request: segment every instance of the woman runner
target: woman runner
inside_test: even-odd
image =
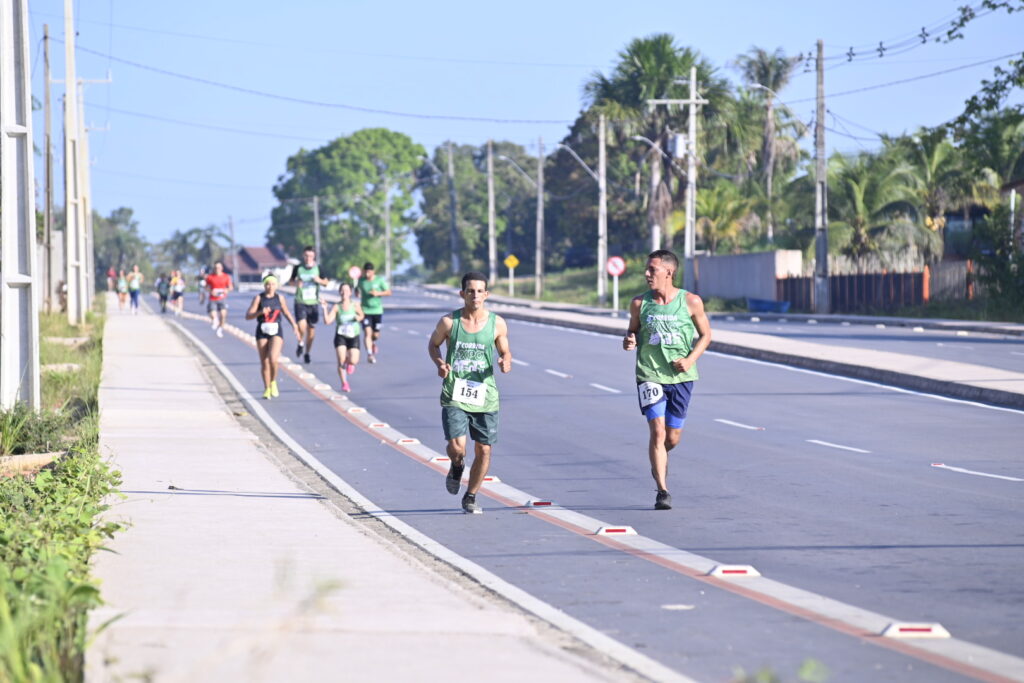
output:
[[[117,291],[119,310],[123,312],[127,303],[128,297],[128,282],[124,270],[120,270],[117,282]]]
[[[348,376],[354,374],[360,357],[359,341],[360,331],[359,323],[364,319],[365,315],[359,303],[352,299],[353,290],[350,284],[343,282],[338,289],[342,300],[329,309],[327,304],[322,298],[320,302],[324,310],[324,320],[327,325],[336,321],[337,326],[334,342],[337,357],[338,369],[343,391],[350,392],[351,388],[348,382]]]
[[[257,319],[255,335],[261,366],[261,373],[265,388],[263,399],[280,396],[276,380],[280,353],[283,346],[283,333],[281,327],[281,317],[287,319],[296,335],[298,335],[296,322],[284,300],[277,291],[278,281],[275,276],[269,275],[263,279],[264,291],[255,297],[245,315],[246,320]]]

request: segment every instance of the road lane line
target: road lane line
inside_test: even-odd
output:
[[[899,619],[873,612],[764,577],[754,577],[738,582],[708,575],[719,562],[660,542],[642,535],[609,537],[595,532],[608,523],[556,505],[552,508],[530,508],[525,513],[594,541],[683,575],[858,639],[865,643],[880,646],[980,680],[998,682],[1024,680],[1024,658],[955,638],[932,641],[907,642],[879,637],[885,627]],[[416,544],[466,572],[487,586],[508,597],[506,589],[557,613],[551,617],[545,616],[513,597],[509,598],[592,645],[590,640],[556,621],[563,613],[466,559],[377,507],[304,449],[273,420],[257,399],[248,392],[208,347],[177,322],[167,320],[182,330],[225,376],[258,417],[304,460],[342,493]],[[313,384],[299,378],[304,369],[286,369],[296,382],[317,396],[350,422],[375,438],[381,438],[367,426],[378,419],[364,409],[357,415],[313,390]],[[508,507],[525,508],[537,497],[504,483],[484,484],[480,491],[486,496]],[[447,466],[430,461],[439,453],[421,444],[407,446],[393,439],[380,442],[441,474],[447,473]],[[640,658],[645,656],[616,641],[607,639],[627,656],[633,654]],[[460,561],[495,579],[497,587],[466,568]],[[586,637],[608,639],[605,635],[578,621],[582,629],[590,629]],[[253,336],[246,334],[245,343],[254,348]],[[677,680],[681,674],[666,669]],[[653,666],[663,666],[648,659]]]
[[[932,463],[931,467],[939,468],[961,473],[984,477],[1020,482],[1024,481],[1024,478],[1020,478],[1003,475],[994,474],[971,470],[963,468],[946,465],[942,463]]]
[[[764,427],[760,427],[748,425],[741,423],[725,419],[716,418],[714,421],[724,424],[744,429],[751,430],[763,431],[766,429]]]
[[[1011,355],[1019,355],[1024,356],[1024,352],[1010,351]]]
[[[623,393],[619,390],[601,384],[595,383],[590,383],[590,386],[611,393]]]
[[[816,439],[806,439],[807,442],[838,449],[860,453],[868,454],[872,451],[846,446]]]
[[[513,358],[511,363],[523,366],[528,366],[531,364],[529,363],[521,360],[517,358]]]
[[[545,369],[545,372],[552,375],[565,379],[569,379],[573,376],[556,370],[551,369]]]

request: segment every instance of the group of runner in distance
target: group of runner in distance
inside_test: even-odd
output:
[[[711,343],[711,327],[700,296],[676,287],[673,280],[679,268],[678,258],[669,250],[657,250],[648,255],[645,276],[649,290],[631,300],[628,324],[621,348],[636,352],[635,367],[639,407],[649,426],[648,455],[656,490],[654,509],[667,510],[673,506],[668,487],[668,453],[679,444],[697,374],[696,362]],[[439,319],[426,348],[441,380],[442,425],[450,464],[445,483],[447,491],[455,496],[461,491],[469,438],[474,442],[474,453],[461,508],[474,515],[483,512],[475,498],[488,472],[492,448],[498,441],[499,392],[495,378],[495,365],[504,373],[511,372],[512,358],[506,321],[485,307],[490,293],[485,275],[471,271],[462,277],[459,295],[464,305]],[[349,378],[355,371],[360,359],[360,324],[369,362],[376,362],[383,309],[381,298],[392,294],[388,283],[367,263],[354,289],[347,281],[339,286],[340,301],[329,305],[320,295],[320,288],[328,285],[319,268],[313,248],[304,249],[302,264],[295,266],[288,281],[296,287],[294,315],[278,290],[279,280],[271,274],[263,279],[263,291],[254,297],[244,317],[256,321],[256,336],[266,400],[278,396],[277,365],[283,343],[282,318],[291,325],[298,339],[296,354],[308,364],[321,312],[326,324],[336,324],[335,346],[342,389],[350,392]],[[208,278],[210,322],[220,336],[226,314],[226,296],[232,286],[220,263]]]

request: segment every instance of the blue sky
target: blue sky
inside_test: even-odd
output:
[[[262,244],[274,201],[271,190],[289,155],[365,127],[381,126],[404,132],[429,149],[448,139],[477,145],[491,137],[535,146],[540,135],[551,149],[580,109],[582,85],[595,70],[608,71],[618,53],[632,38],[665,31],[698,50],[734,82],[740,79],[728,62],[755,45],[794,54],[811,51],[821,37],[827,55],[841,55],[854,45],[858,55],[874,54],[879,41],[889,45],[953,17],[962,0],[861,0],[856,3],[820,0],[704,2],[654,1],[629,4],[604,0],[517,3],[293,0],[289,3],[178,0],[174,3],[80,0],[75,3],[79,78],[104,78],[110,71],[113,83],[86,86],[86,121],[93,128],[90,144],[94,207],[104,214],[120,206],[133,207],[144,236],[157,242],[178,230],[235,219],[239,243]],[[963,103],[1002,60],[900,85],[846,95],[839,93],[964,66],[1020,51],[1024,13],[986,15],[967,26],[965,39],[946,45],[925,44],[901,54],[846,63],[834,59],[825,75],[831,128],[866,140],[827,133],[828,148],[849,151],[876,147],[874,132],[896,133],[942,122],[960,113]],[[273,99],[160,74],[126,62],[297,99],[416,114],[553,121],[509,124],[398,117]],[[34,93],[43,96],[42,26],[48,22],[52,38],[63,39],[63,0],[30,0]],[[781,96],[807,122],[813,115],[814,73],[800,73]],[[53,79],[64,78],[63,45],[55,40],[50,48]],[[43,130],[40,115],[34,133],[39,144]],[[53,126],[59,131],[59,99]]]

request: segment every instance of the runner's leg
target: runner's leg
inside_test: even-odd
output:
[[[475,495],[481,486],[486,475],[489,469],[491,450],[491,445],[474,442],[474,449],[475,453],[472,465],[470,471],[467,493]]]
[[[264,337],[256,340],[261,369],[261,375],[266,391],[269,391],[270,383],[272,381],[271,372],[271,362],[270,357],[271,347],[269,338]]]
[[[337,361],[337,368],[343,389],[347,384],[347,374],[346,370],[347,350],[346,346],[343,344],[335,348]]]
[[[269,368],[269,380],[268,387],[276,381],[278,374],[280,353],[284,342],[283,336],[279,335],[274,335],[269,340],[268,348]]]
[[[667,470],[668,458],[666,444],[668,438],[664,417],[656,417],[648,421],[650,435],[649,446],[649,453],[652,475],[659,490],[667,490]]]
[[[308,325],[304,316],[302,317],[296,316],[297,320],[298,338],[298,347],[296,351],[296,361],[301,362],[301,356],[305,347],[306,330]]]

